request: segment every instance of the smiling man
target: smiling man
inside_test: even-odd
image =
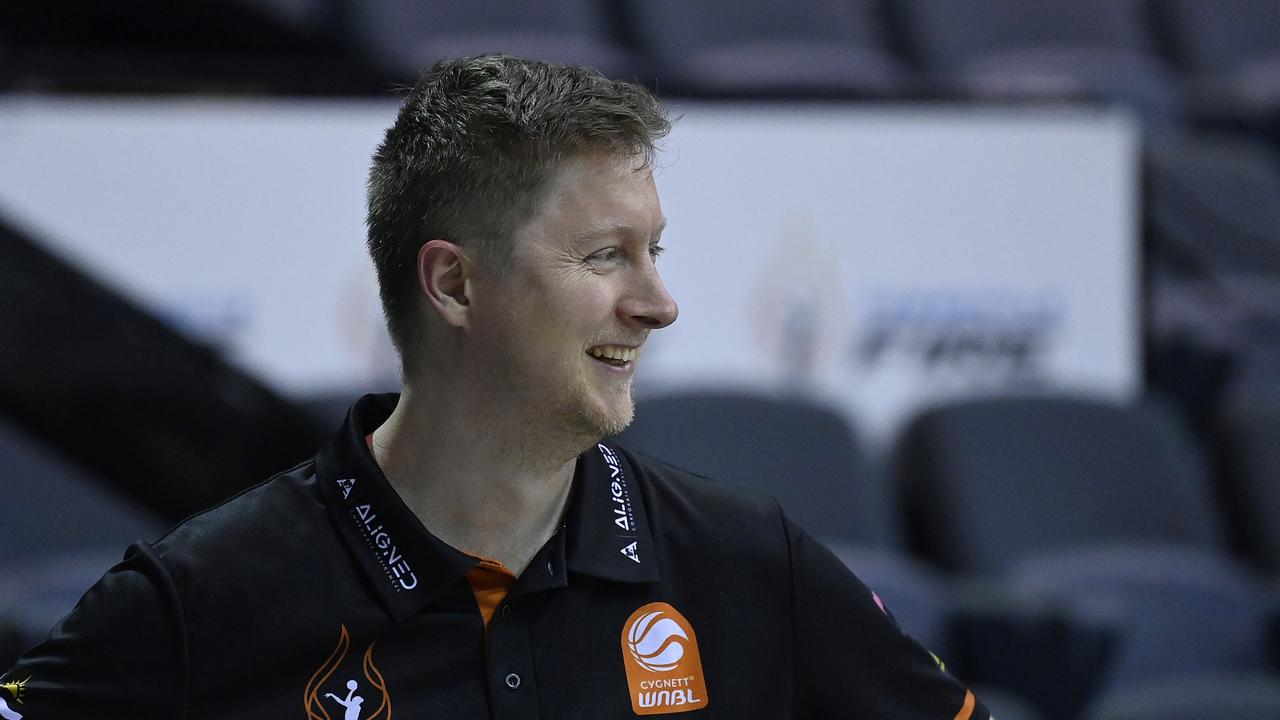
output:
[[[337,439],[311,459],[182,524],[155,543],[139,543],[0,684],[0,708],[23,718],[171,718],[612,718],[693,713],[699,718],[986,718],[987,712],[920,647],[900,632],[874,596],[834,556],[786,518],[771,498],[745,494],[614,446],[606,439],[628,425],[633,413],[632,377],[650,334],[676,321],[677,307],[657,273],[664,219],[651,170],[655,145],[670,129],[660,106],[646,90],[577,68],[492,56],[439,63],[419,80],[375,155],[369,183],[368,239],[389,328],[402,358],[404,385],[399,395],[365,397],[353,407]]]

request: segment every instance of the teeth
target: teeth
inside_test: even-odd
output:
[[[632,361],[638,356],[638,349],[634,348],[625,348],[618,346],[598,346],[589,349],[588,352],[594,357],[622,362],[627,362]]]

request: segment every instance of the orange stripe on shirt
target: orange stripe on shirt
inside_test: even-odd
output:
[[[971,691],[966,690],[966,695],[962,707],[956,715],[954,720],[969,720],[972,714],[975,704],[975,697]]]
[[[499,561],[479,557],[479,563],[467,573],[467,578],[472,588],[487,631],[496,609],[518,578]]]

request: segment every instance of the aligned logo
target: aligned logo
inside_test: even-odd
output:
[[[410,565],[394,542],[388,530],[377,519],[377,514],[370,503],[360,503],[357,495],[357,503],[351,509],[350,514],[373,553],[375,558],[386,573],[396,591],[413,589],[417,586],[418,580]],[[344,500],[349,496],[355,484],[353,479],[338,479],[337,483],[343,492]]]
[[[699,710],[708,706],[708,696],[696,636],[688,620],[668,603],[656,602],[641,607],[632,614],[624,626],[621,638],[622,652],[633,710],[638,715],[664,714]]]
[[[628,490],[624,482],[624,476],[619,459],[611,449],[602,444],[598,444],[598,448],[610,470],[610,491],[614,506],[614,525],[627,532],[635,532],[635,519]]]
[[[364,536],[390,578],[398,589],[410,590],[417,586],[418,579],[382,524],[377,522],[377,516],[368,502],[356,506],[353,510],[353,515],[358,521]]]

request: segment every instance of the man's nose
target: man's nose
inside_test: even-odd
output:
[[[660,329],[672,324],[678,317],[678,305],[668,292],[654,266],[650,265],[641,271],[630,291],[619,304],[618,312],[622,319],[649,329]]]

